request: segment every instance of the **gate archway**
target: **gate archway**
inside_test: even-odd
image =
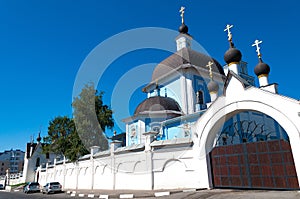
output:
[[[209,153],[211,152],[215,145],[216,140],[218,136],[217,134],[222,127],[226,118],[229,118],[243,111],[257,111],[269,116],[275,120],[286,132],[290,141],[291,152],[293,156],[296,174],[300,174],[300,156],[295,154],[300,154],[300,148],[298,147],[300,143],[299,132],[300,127],[299,118],[297,111],[299,111],[299,102],[295,103],[282,98],[281,96],[277,98],[273,96],[274,100],[273,102],[267,103],[262,100],[256,99],[257,93],[251,93],[242,95],[242,96],[248,100],[242,100],[237,97],[233,100],[229,100],[224,96],[219,97],[214,103],[197,122],[195,131],[198,135],[194,142],[195,143],[194,147],[198,152],[198,164],[202,166],[198,173],[202,179],[199,184],[199,187],[213,188],[213,183]],[[285,104],[288,106],[275,108],[272,103],[281,104]],[[263,99],[263,92],[258,98]],[[299,178],[298,183],[299,185]]]
[[[299,189],[298,180],[294,164],[294,161],[290,145],[288,136],[284,130],[280,127],[278,123],[268,116],[254,112],[244,112],[244,114],[235,115],[236,121],[228,120],[218,135],[215,146],[210,153],[212,180],[213,187],[228,188],[252,188],[275,189]],[[256,115],[256,120],[250,117],[247,117],[248,120],[240,120],[242,116],[246,114],[251,116],[251,114],[261,115],[259,119]],[[266,121],[261,121],[265,118],[269,119]]]

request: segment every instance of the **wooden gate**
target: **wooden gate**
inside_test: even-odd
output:
[[[279,140],[275,140],[255,142],[236,144],[234,145],[218,146],[213,149],[210,154],[212,170],[212,178],[214,187],[225,188],[247,188],[270,189],[299,189],[299,186],[290,145],[288,141],[283,139]]]

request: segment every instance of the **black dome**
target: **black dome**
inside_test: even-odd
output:
[[[179,28],[178,30],[180,33],[187,34],[188,32],[188,26],[187,26],[183,23]]]
[[[225,52],[224,57],[224,59],[227,64],[229,64],[235,62],[240,62],[242,57],[241,51],[235,48],[230,48]]]
[[[219,87],[217,83],[218,82],[216,82],[212,80],[207,84],[209,85],[207,85],[209,92],[218,92]]]
[[[37,138],[37,142],[40,142],[42,138],[40,137],[40,133],[39,133]]]
[[[254,71],[257,76],[264,75],[268,75],[270,71],[270,68],[268,64],[264,63],[260,60],[260,61],[254,69]]]
[[[169,97],[156,96],[145,99],[143,102],[142,102],[139,104],[134,113],[134,115],[137,115],[144,112],[145,113],[149,112],[162,111],[172,111],[181,112],[181,109],[178,103],[173,99]]]

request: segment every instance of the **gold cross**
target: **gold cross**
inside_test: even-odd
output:
[[[227,30],[228,36],[228,41],[232,41],[232,35],[230,29],[234,26],[232,25],[227,24],[225,30],[224,28],[225,33]]]
[[[205,66],[209,68],[209,75],[211,79],[213,78],[212,69],[213,62],[211,61],[209,61],[207,65]]]
[[[252,46],[256,46],[256,51],[259,58],[261,58],[261,56],[259,44],[260,44],[263,42],[256,39],[254,43],[253,45],[252,43]]]
[[[182,19],[182,24],[184,24],[184,17],[185,7],[181,6],[181,9],[178,11],[182,14],[180,15]]]

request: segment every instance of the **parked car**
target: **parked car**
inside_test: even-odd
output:
[[[47,183],[44,187],[43,185],[42,193],[45,194],[45,193],[50,194],[48,193],[62,192],[62,185],[58,182],[51,182]]]
[[[30,182],[26,184],[23,189],[23,192],[27,194],[29,193],[40,192],[40,184],[37,182]]]
[[[0,190],[3,190],[4,189],[4,185],[2,184],[0,184]]]

